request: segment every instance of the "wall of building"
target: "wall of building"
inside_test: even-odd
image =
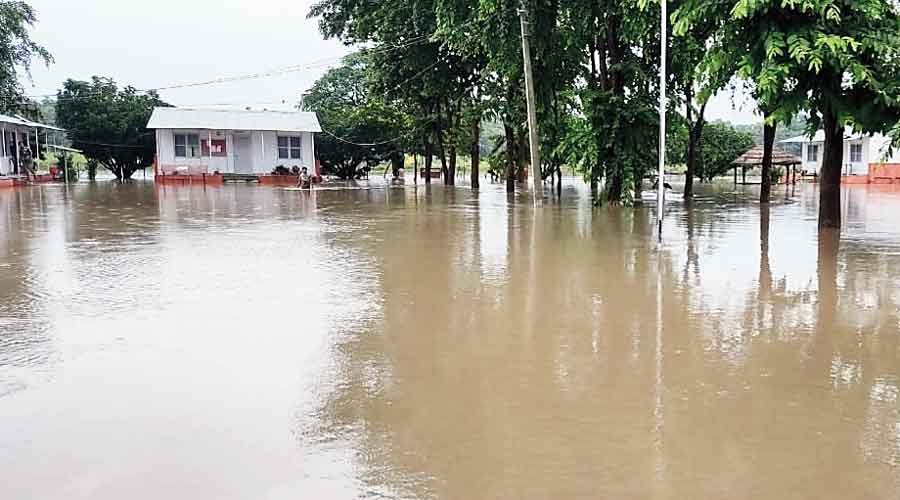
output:
[[[4,141],[2,133],[0,133],[0,175],[8,175],[13,173],[13,161],[9,152],[9,148],[5,141]],[[30,145],[33,139],[34,129],[29,129],[25,127],[6,125],[5,130],[7,133],[15,131],[19,132],[17,141],[24,141]]]
[[[845,140],[843,146],[842,169],[842,175],[849,176],[866,176],[868,172],[868,166],[882,156],[880,152],[883,145],[883,136],[872,136]],[[801,152],[802,168],[807,174],[820,173],[824,152],[824,142],[817,141],[802,144]],[[854,143],[862,146],[862,155],[859,161],[851,161],[851,147]],[[818,156],[815,161],[811,160],[809,154],[809,144],[818,146]]]
[[[179,130],[163,129],[157,131],[157,143],[159,158],[159,165],[166,171],[177,169],[186,169],[191,173],[212,173],[216,171],[223,173],[234,173],[239,170],[236,166],[235,148],[236,146],[235,135],[250,136],[251,172],[262,174],[271,172],[276,166],[281,165],[290,168],[295,165],[299,167],[307,166],[312,173],[314,167],[314,138],[312,133],[306,132],[299,133],[289,132],[261,131],[238,132],[228,131],[212,131],[212,140],[226,139],[226,156],[202,156],[198,158],[175,158],[174,137],[175,133],[183,133],[198,134],[201,143],[209,139],[209,130]],[[301,140],[301,159],[278,159],[277,136],[299,136]]]
[[[157,130],[157,149],[159,157],[159,165],[166,170],[177,168],[186,168],[192,173],[233,172],[233,146],[231,133],[226,131],[190,130]],[[214,156],[202,155],[197,158],[175,158],[174,138],[176,134],[197,134],[201,143],[208,141],[211,132],[213,141],[226,139],[226,156]]]

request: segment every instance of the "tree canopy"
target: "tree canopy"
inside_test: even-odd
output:
[[[82,150],[84,156],[110,171],[119,179],[130,179],[134,172],[153,165],[155,153],[154,132],[145,128],[154,107],[166,105],[155,92],[141,92],[132,87],[118,88],[113,79],[94,76],[90,82],[68,79],[58,93],[56,104],[56,120],[59,126],[65,128],[74,148]]]
[[[48,64],[52,62],[52,57],[46,49],[32,40],[29,31],[38,20],[33,8],[24,1],[0,1],[0,113],[18,113],[35,111],[36,105],[25,97],[21,81],[21,76],[30,76],[31,61],[36,60]]]
[[[835,225],[835,171],[839,174],[840,132],[846,124],[862,132],[893,132],[900,138],[900,59],[900,15],[896,4],[887,0],[822,0],[771,2],[752,0],[671,0],[669,58],[659,61],[660,29],[657,4],[646,0],[547,0],[395,0],[319,0],[309,14],[318,18],[323,35],[369,50],[364,88],[381,99],[383,107],[408,118],[409,150],[425,153],[426,164],[436,152],[448,183],[452,183],[456,149],[471,141],[473,157],[478,155],[479,124],[486,119],[502,124],[502,143],[493,152],[492,164],[504,163],[509,190],[521,179],[527,161],[522,69],[520,14],[526,17],[536,77],[537,113],[543,154],[542,177],[565,164],[576,167],[593,186],[603,185],[603,199],[630,204],[657,155],[658,69],[664,64],[670,89],[669,122],[682,123],[688,135],[671,137],[685,152],[666,154],[689,167],[685,196],[694,177],[705,178],[723,169],[712,149],[722,139],[721,157],[731,156],[733,144],[745,145],[747,136],[732,129],[706,123],[705,106],[711,96],[735,80],[746,83],[767,121],[763,136],[770,147],[778,135],[775,125],[790,126],[795,116],[803,116],[810,129],[820,126],[829,131],[822,189],[825,225]]]
[[[362,54],[354,54],[346,58],[343,65],[328,71],[303,98],[303,109],[317,113],[324,131],[317,139],[317,154],[325,172],[345,179],[357,176],[360,164],[377,164],[383,161],[400,159],[402,165],[404,148],[412,129],[409,118],[384,102],[368,90],[367,73],[368,57]]]

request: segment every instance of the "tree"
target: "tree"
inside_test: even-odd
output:
[[[700,145],[705,124],[705,111],[710,98],[718,91],[725,87],[735,70],[727,65],[707,66],[703,64],[708,53],[708,49],[728,17],[721,15],[714,15],[714,11],[705,16],[704,22],[692,23],[676,23],[676,29],[671,42],[671,72],[676,94],[681,93],[687,135],[685,159],[685,181],[683,196],[686,201],[693,197],[693,180],[697,166]],[[677,20],[688,14],[686,10],[693,4],[688,0],[676,4],[672,17]]]
[[[886,132],[900,119],[900,18],[897,5],[886,0],[809,0],[805,2],[766,3],[753,0],[739,0],[732,9],[734,22],[746,43],[741,58],[740,73],[753,78],[762,108],[771,113],[770,122],[785,122],[801,109],[809,110],[811,125],[824,128],[825,144],[820,183],[819,227],[836,228],[841,226],[840,188],[844,130],[847,125],[865,133]]]
[[[705,128],[706,139],[702,144],[700,150],[700,158],[696,175],[701,180],[710,181],[715,177],[726,174],[733,167],[732,162],[755,144],[752,134],[737,130],[726,122],[716,121],[707,124]]]
[[[316,112],[325,131],[317,140],[317,155],[326,173],[334,174],[343,179],[354,178],[359,174],[358,167],[363,163],[374,165],[389,159],[394,164],[395,176],[403,159],[403,143],[412,133],[408,117],[384,103],[379,95],[373,94],[367,80],[368,58],[361,54],[353,54],[344,59],[344,65],[330,70],[317,81],[303,100],[303,109]]]
[[[0,1],[0,113],[21,113],[24,108],[34,108],[33,104],[24,97],[24,92],[20,82],[20,71],[30,76],[31,63],[34,58],[49,65],[53,60],[49,52],[31,39],[29,31],[37,21],[37,17],[32,7],[23,1]]]
[[[110,171],[120,180],[130,179],[134,172],[147,168],[153,164],[155,153],[154,132],[145,128],[154,107],[167,106],[154,91],[142,93],[130,86],[120,89],[112,79],[94,76],[90,82],[68,79],[57,95],[56,119],[59,126],[66,129],[73,146],[83,151],[84,156]]]

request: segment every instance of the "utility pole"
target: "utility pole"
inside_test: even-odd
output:
[[[666,129],[666,73],[667,51],[667,0],[660,0],[661,6],[661,30],[660,37],[661,43],[660,76],[660,88],[659,117],[660,118],[658,171],[657,192],[657,212],[659,237],[661,240],[664,214],[665,176]]]
[[[534,189],[535,203],[543,198],[543,186],[541,178],[541,168],[538,129],[535,106],[535,97],[529,39],[530,38],[525,0],[523,0],[519,11],[521,28],[523,57],[524,61],[524,72],[526,91],[526,98],[529,134],[530,143],[531,175]]]

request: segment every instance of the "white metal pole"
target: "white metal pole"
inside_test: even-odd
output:
[[[68,154],[64,154],[64,175],[65,183],[67,186],[69,181],[68,178]]]
[[[40,153],[39,134],[39,129],[35,127],[35,136],[36,140],[35,147],[35,155],[33,165],[35,175],[36,177],[38,167],[40,160]]]
[[[660,65],[660,91],[659,114],[660,116],[658,172],[657,193],[657,211],[659,236],[661,239],[664,214],[665,176],[666,127],[666,71],[667,49],[667,0],[660,0],[661,2]]]

